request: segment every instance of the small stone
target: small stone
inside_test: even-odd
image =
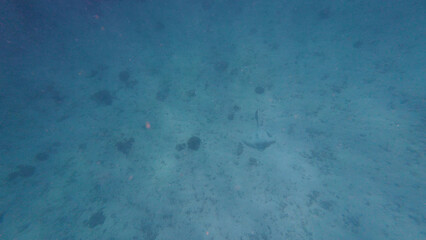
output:
[[[201,139],[198,137],[194,136],[190,138],[187,142],[188,148],[192,150],[197,151],[199,148],[201,144]]]

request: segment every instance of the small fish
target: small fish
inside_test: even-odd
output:
[[[255,117],[257,128],[256,132],[251,138],[246,141],[242,142],[249,147],[256,149],[260,151],[263,151],[270,146],[276,142],[272,137],[272,135],[264,129],[262,127],[263,124],[259,121],[259,116],[258,109],[255,113]]]
[[[4,216],[6,212],[1,212],[0,215],[0,224],[3,222]]]

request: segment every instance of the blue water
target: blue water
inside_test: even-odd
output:
[[[347,0],[343,1],[251,0],[72,0],[0,0],[0,239],[83,240],[177,240],[197,239],[220,240],[371,240],[426,240],[426,60],[426,2],[422,0]]]

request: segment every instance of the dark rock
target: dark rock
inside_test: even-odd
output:
[[[187,145],[189,149],[196,151],[198,150],[201,144],[201,139],[198,137],[194,136],[192,137],[187,141]]]

